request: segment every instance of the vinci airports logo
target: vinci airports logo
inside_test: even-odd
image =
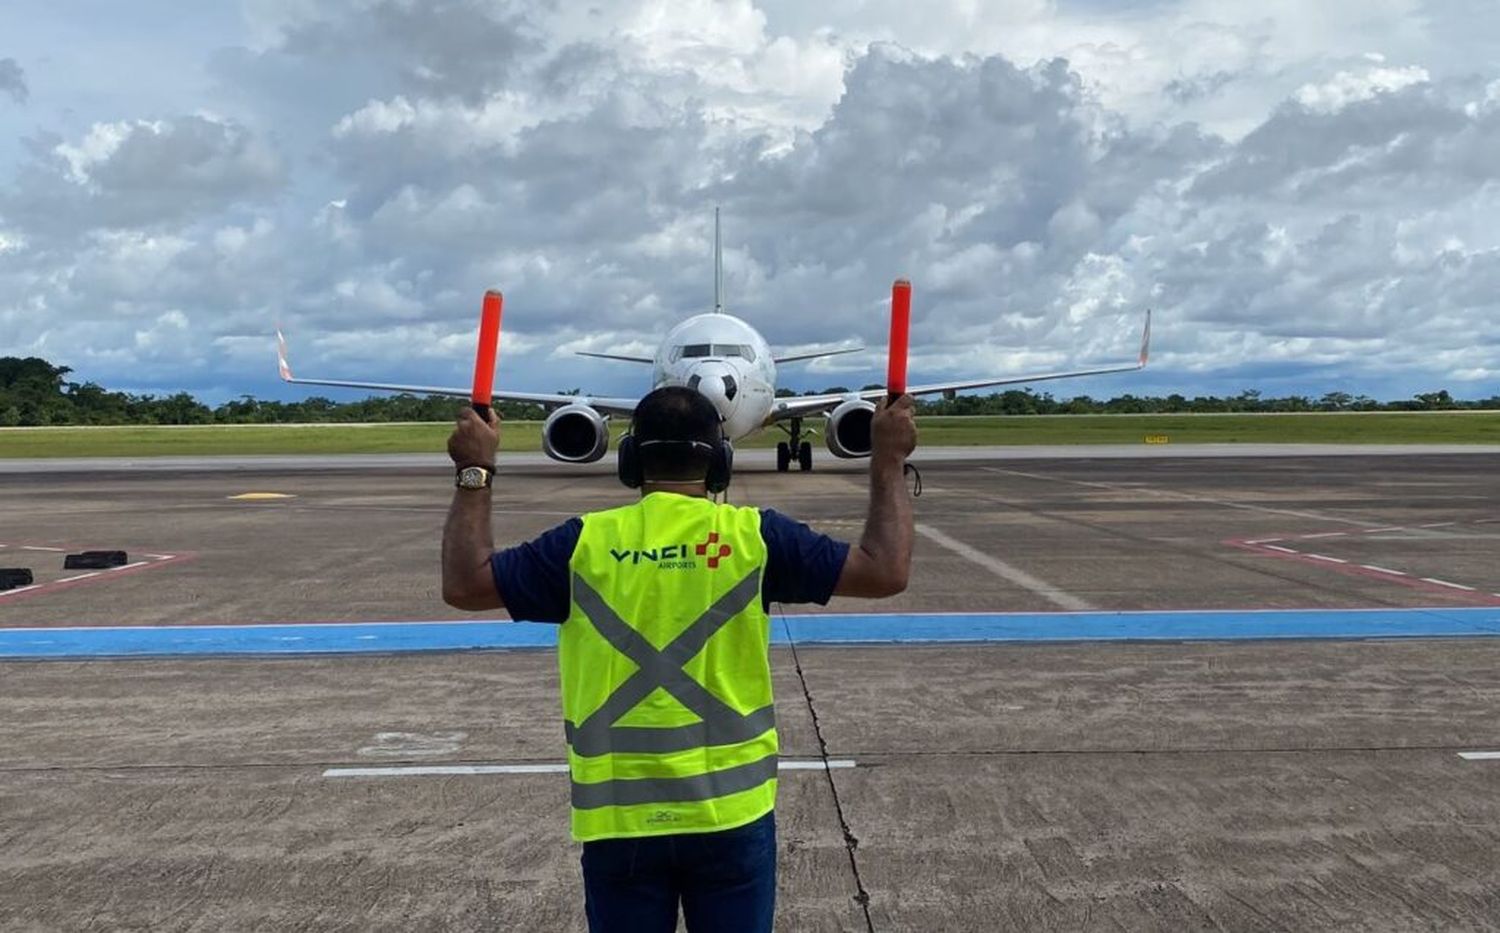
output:
[[[721,561],[734,553],[730,545],[720,543],[719,533],[711,532],[703,543],[695,544],[674,544],[656,548],[623,550],[611,547],[609,552],[619,565],[628,562],[634,565],[645,563],[654,565],[659,569],[695,569],[699,566],[695,557],[703,557],[709,570],[717,570]]]

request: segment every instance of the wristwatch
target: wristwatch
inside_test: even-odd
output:
[[[495,471],[493,467],[477,465],[472,465],[458,468],[455,479],[455,487],[462,489],[477,490],[491,487]]]

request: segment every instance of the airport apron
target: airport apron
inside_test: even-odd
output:
[[[570,770],[572,836],[579,841],[726,830],[752,822],[773,809],[776,789],[777,746],[768,651],[769,620],[760,597],[766,554],[758,509],[716,504],[704,498],[653,492],[631,506],[587,515],[570,563],[571,607],[559,635],[559,664]]]

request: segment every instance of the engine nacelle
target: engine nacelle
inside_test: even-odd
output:
[[[858,399],[851,399],[842,403],[827,416],[825,437],[828,449],[837,457],[849,459],[870,456],[872,448],[872,420],[876,406],[871,402]]]
[[[608,450],[609,436],[606,418],[588,405],[578,403],[559,408],[547,417],[542,428],[543,451],[554,460],[571,463],[592,463],[602,458]]]

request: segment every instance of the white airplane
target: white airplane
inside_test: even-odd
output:
[[[860,346],[777,357],[755,327],[722,310],[722,253],[717,209],[715,213],[715,310],[688,318],[668,332],[653,358],[584,352],[579,355],[652,365],[652,388],[673,385],[690,387],[708,397],[721,413],[726,434],[733,442],[770,426],[785,431],[789,439],[777,444],[777,469],[786,472],[795,461],[803,472],[812,469],[812,451],[806,419],[825,418],[823,432],[829,451],[840,458],[864,458],[871,452],[871,420],[877,400],[886,394],[884,389],[776,398],[776,365],[863,350]],[[543,450],[556,461],[587,464],[603,458],[609,446],[609,421],[612,416],[630,417],[639,399],[504,391],[494,391],[493,400],[532,403],[551,409],[542,429]],[[949,394],[964,390],[1140,370],[1148,364],[1151,313],[1147,311],[1138,362],[1083,370],[970,379],[910,386],[910,395]],[[287,361],[286,342],[277,330],[280,376],[287,383],[367,389],[470,398],[470,388],[407,385],[294,377]]]

